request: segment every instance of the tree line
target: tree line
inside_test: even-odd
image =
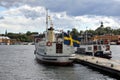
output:
[[[28,31],[25,33],[7,33],[3,34],[3,36],[7,36],[11,39],[14,39],[18,41],[19,42],[33,42],[34,40],[34,35],[39,34],[38,32],[32,32]]]
[[[87,34],[87,35],[93,37],[91,36],[100,35],[108,34],[111,35],[120,35],[120,28],[118,29],[113,29],[110,27],[105,27],[104,28],[103,23],[101,23],[100,27],[99,27],[95,30],[91,30],[91,29],[83,31],[82,30],[78,31],[76,28],[72,28],[72,30],[70,31],[68,30],[69,33],[73,36],[83,36]],[[31,35],[35,35],[40,33],[36,32],[27,31],[26,33],[6,33],[1,35],[6,36],[7,36],[11,39],[16,39],[17,41],[24,42],[33,42],[34,40],[33,36]]]
[[[86,34],[89,35],[93,36],[98,35],[103,35],[107,34],[112,35],[120,35],[120,28],[118,29],[113,29],[110,27],[105,27],[101,25],[100,27],[99,27],[95,30],[91,30],[91,29],[83,31],[81,30],[79,31],[75,28],[73,28],[71,32],[70,31],[71,35],[81,36]]]

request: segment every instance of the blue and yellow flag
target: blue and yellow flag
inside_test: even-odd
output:
[[[80,39],[76,37],[71,37],[73,36],[66,34],[68,33],[64,33],[64,44],[76,47],[79,47],[80,45]]]

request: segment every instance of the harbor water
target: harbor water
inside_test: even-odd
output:
[[[92,69],[87,66],[84,66],[80,64],[74,63],[73,65],[69,66],[58,66],[46,65],[38,63],[35,58],[34,53],[34,45],[12,45],[8,46],[4,45],[1,45],[0,48],[0,80],[116,80],[118,79],[108,76],[110,75],[103,74],[98,71],[96,71]],[[112,52],[112,56],[114,60],[120,61],[120,45],[112,45],[111,48]]]

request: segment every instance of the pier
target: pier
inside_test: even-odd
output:
[[[102,58],[98,57],[89,56],[78,54],[76,54],[75,57],[75,62],[89,66],[98,70],[103,71],[106,73],[118,78],[120,78],[120,61],[109,59]]]

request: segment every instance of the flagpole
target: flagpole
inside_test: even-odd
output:
[[[46,42],[48,38],[48,9],[46,9]]]

